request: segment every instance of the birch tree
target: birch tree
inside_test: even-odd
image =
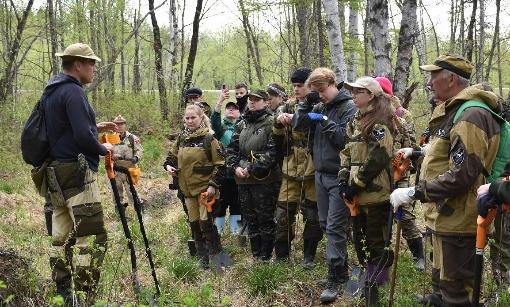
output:
[[[345,77],[345,66],[342,35],[341,30],[339,16],[338,4],[337,0],[322,0],[326,17],[326,25],[328,36],[329,47],[331,60],[331,67],[335,73],[338,82],[344,81]]]
[[[402,17],[398,42],[398,48],[396,65],[393,86],[394,84],[394,95],[402,99],[405,93],[411,64],[412,62],[413,42],[416,35],[416,29],[417,17],[416,13],[417,7],[417,0],[404,0],[402,7]]]
[[[369,20],[370,29],[372,34],[371,42],[374,53],[375,63],[375,74],[378,76],[391,76],[391,64],[390,55],[391,45],[389,37],[388,20],[388,0],[368,0],[368,5],[370,13]]]

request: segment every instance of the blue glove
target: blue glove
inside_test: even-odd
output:
[[[324,119],[325,121],[324,115],[319,113],[309,113],[307,114],[309,118],[313,121],[322,122]]]

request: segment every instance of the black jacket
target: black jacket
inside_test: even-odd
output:
[[[346,126],[349,121],[354,115],[357,109],[354,104],[350,95],[345,89],[341,89],[338,95],[329,103],[319,103],[314,106],[307,102],[300,103],[292,122],[293,128],[298,129],[311,128],[314,136],[313,147],[313,160],[316,171],[331,174],[337,176],[340,165],[339,153],[345,147]],[[325,114],[328,119],[320,123],[311,121],[307,114],[311,112]]]
[[[90,168],[94,171],[98,171],[99,155],[106,155],[106,148],[98,142],[98,134],[95,113],[88,101],[80,82],[74,78],[66,74],[60,73],[49,80],[44,92],[47,96],[45,104],[45,117],[47,128],[47,132],[51,147],[51,156],[56,160],[64,162],[76,161],[79,153],[81,153],[85,156]]]

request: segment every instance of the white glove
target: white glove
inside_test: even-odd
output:
[[[422,148],[421,146],[422,155],[425,156],[431,145],[429,143],[425,144]]]
[[[401,153],[403,153],[405,159],[409,158],[412,154],[413,152],[413,148],[402,148],[397,151],[397,155]]]
[[[400,207],[411,203],[413,200],[409,194],[410,190],[414,192],[415,187],[410,187],[408,188],[398,188],[393,191],[390,196],[390,201],[392,205],[394,213],[395,212],[397,212],[399,208]]]

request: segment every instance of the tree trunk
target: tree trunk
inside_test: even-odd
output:
[[[181,38],[180,40],[181,44],[180,57],[181,57],[180,62],[179,79],[181,83],[181,88],[184,84],[184,68],[185,48],[185,41],[184,36],[185,38],[185,33],[184,31],[185,25],[184,21],[185,15],[186,0],[183,0],[182,10],[181,15],[181,31],[180,29],[181,34]],[[184,94],[183,92],[182,95]]]
[[[340,27],[339,15],[338,8],[338,4],[337,0],[322,0],[323,5],[326,16],[326,25],[328,36],[329,47],[331,60],[331,66],[336,76],[338,82],[344,81],[345,77],[345,68],[343,46],[342,35]]]
[[[500,4],[501,0],[496,0],[496,17],[495,26],[491,48],[489,55],[487,68],[486,70],[485,81],[488,81],[489,79],[492,66],[493,58],[496,47],[499,47],[499,39],[500,33],[499,35],[500,29],[499,31],[500,21]]]
[[[20,51],[22,40],[22,36],[25,29],[26,23],[32,7],[34,0],[28,0],[27,5],[23,11],[22,17],[17,14],[16,15],[17,22],[15,35],[14,39],[8,48],[7,47],[8,52],[6,56],[7,61],[6,61],[4,70],[0,79],[0,105],[6,102],[8,96],[13,93],[13,82],[16,76],[17,67],[21,65],[21,61],[25,58],[22,58],[17,61],[18,55]],[[10,5],[14,5],[12,1]]]
[[[261,65],[260,56],[257,39],[253,31],[249,22],[249,18],[248,13],[244,5],[244,0],[239,0],[240,9],[242,16],[243,28],[246,39],[247,47],[250,53],[260,86],[264,84],[262,73],[262,69]]]
[[[457,0],[451,0],[450,11],[450,35],[449,50],[450,54],[455,52],[455,47],[456,29],[457,23],[456,25],[456,21],[457,7],[456,9]]]
[[[477,83],[483,82],[483,70],[484,54],[484,50],[485,44],[484,46],[485,36],[485,5],[484,0],[479,0],[479,24],[480,24],[478,44],[478,55],[476,65],[476,77]]]
[[[58,74],[59,70],[59,62],[56,55],[58,42],[57,40],[56,23],[55,6],[53,0],[47,0],[48,14],[49,23],[50,41],[50,48],[51,70],[53,75]]]
[[[340,23],[340,28],[342,35],[345,35],[346,31],[345,16],[345,5],[344,1],[340,0],[338,0],[339,19]]]
[[[154,42],[153,42],[155,65],[155,69],[158,86],[159,95],[160,101],[160,110],[163,120],[168,120],[168,105],[166,89],[164,78],[164,73],[162,65],[162,47],[160,31],[154,10],[154,0],[149,0],[149,10],[151,10],[151,21],[153,29],[153,36]]]
[[[317,12],[316,11],[318,38],[317,37],[318,43],[318,63],[320,67],[321,67],[325,66],[324,49],[324,35],[323,37],[324,30],[323,21],[322,19],[321,0],[317,0],[316,4],[316,8]]]
[[[140,66],[140,41],[139,32],[136,28],[135,31],[134,36],[135,38],[134,47],[134,51],[133,74],[133,83],[132,87],[134,93],[139,93],[141,90],[142,83],[141,79]],[[134,19],[134,24],[136,24],[138,20],[139,16],[139,10],[135,10]]]
[[[178,27],[176,11],[176,0],[170,0],[169,5],[169,47],[167,61],[166,74],[165,79],[170,82],[172,92],[175,92],[177,85],[177,80],[174,68],[176,64],[176,43],[178,32]]]
[[[350,51],[348,63],[347,74],[347,81],[353,82],[356,78],[356,63],[359,59],[359,55],[357,50],[358,44],[358,37],[359,33],[358,24],[358,13],[355,7],[351,3],[349,6],[349,33]]]
[[[412,61],[413,44],[416,34],[417,14],[416,16],[417,0],[404,0],[402,8],[402,17],[399,36],[397,58],[393,85],[394,91],[394,95],[402,99],[405,93],[409,76],[409,73]]]
[[[460,20],[459,35],[460,33],[459,41],[460,45],[457,50],[459,51],[459,54],[465,54],[465,41],[464,37],[465,33],[465,20],[464,7],[465,3],[464,0],[460,0]]]
[[[370,29],[373,35],[371,40],[374,53],[375,74],[378,76],[391,76],[391,62],[390,58],[391,44],[389,39],[388,18],[388,0],[368,0],[368,4],[370,12],[369,25],[370,23]]]
[[[124,50],[122,50],[120,55],[121,59],[121,68],[120,72],[121,82],[121,88],[123,92],[126,90],[126,86],[125,67],[125,57]],[[121,13],[121,39],[123,42],[124,38],[124,8]]]
[[[470,22],[468,28],[468,32],[466,41],[466,45],[465,56],[468,61],[472,61],[472,58],[474,46],[474,38],[473,40],[474,35],[476,20],[476,13],[478,0],[473,0],[472,8],[472,12]]]
[[[365,76],[369,76],[369,45],[370,35],[368,31],[369,25],[370,12],[369,7],[370,6],[366,5],[365,10],[365,18],[363,21],[363,38],[364,60],[364,74]]]
[[[310,28],[309,24],[310,14],[309,16],[310,7],[309,3],[305,2],[299,2],[295,4],[296,10],[296,20],[299,32],[299,46],[301,66],[307,67],[311,67],[311,58],[312,60],[311,50],[309,42],[310,34]]]
[[[188,53],[188,58],[182,91],[183,95],[188,88],[190,88],[193,74],[194,64],[196,56],[198,46],[199,34],[199,28],[201,12],[202,10],[203,0],[197,0],[197,3],[193,22],[193,26],[192,35],[189,54]],[[183,100],[182,100],[184,105],[184,98]]]

